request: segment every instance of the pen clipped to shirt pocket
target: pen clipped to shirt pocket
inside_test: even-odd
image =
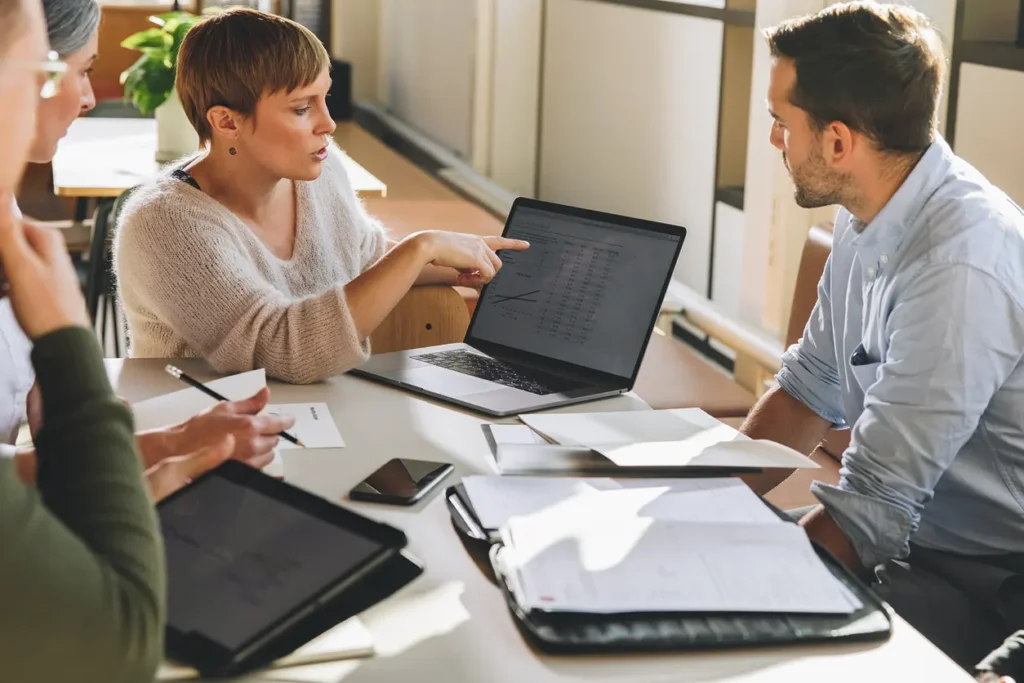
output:
[[[862,344],[858,344],[849,361],[851,373],[863,392],[865,392],[878,380],[880,369],[882,363],[874,360],[867,353]]]

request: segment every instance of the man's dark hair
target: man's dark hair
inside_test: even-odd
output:
[[[937,31],[923,14],[908,7],[867,2],[850,2],[831,6],[814,15],[787,21],[765,32],[772,57],[793,59],[796,69],[796,82],[790,95],[791,103],[807,112],[812,122],[819,130],[833,121],[839,121],[873,140],[879,151],[902,154],[923,151],[932,142],[937,123],[938,106],[945,64],[945,56]]]

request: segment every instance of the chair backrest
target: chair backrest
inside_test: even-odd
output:
[[[828,226],[814,226],[810,230],[802,253],[786,337],[786,346],[798,342],[801,336],[817,301],[817,288],[832,247],[832,232]],[[848,430],[830,430],[820,448],[833,458],[839,461],[849,444],[850,434]]]
[[[817,287],[823,273],[826,262],[831,252],[832,244],[832,231],[826,226],[815,225],[811,229],[805,242],[799,266],[785,342],[787,346],[797,342],[801,336],[817,301]]]
[[[108,279],[109,293],[116,296],[116,287],[117,285],[112,262],[112,241],[118,227],[119,220],[124,208],[131,197],[141,186],[137,185],[125,191],[115,199],[110,207],[106,228],[108,233],[107,238],[107,248],[104,253],[105,260],[104,267]]]
[[[461,296],[452,287],[439,285],[413,287],[392,311],[371,336],[371,343],[374,353],[385,353],[459,342],[463,341],[470,322],[469,314]]]

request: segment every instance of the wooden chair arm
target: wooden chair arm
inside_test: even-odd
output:
[[[470,318],[464,300],[451,286],[414,286],[370,337],[373,353],[385,353],[459,342],[463,341],[469,325]]]

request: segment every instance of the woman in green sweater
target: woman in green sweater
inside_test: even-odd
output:
[[[21,683],[68,681],[113,683],[150,681],[161,658],[165,589],[164,566],[158,528],[136,453],[130,412],[113,394],[63,240],[59,233],[14,219],[11,196],[22,171],[35,125],[35,112],[41,89],[49,95],[64,65],[49,62],[46,29],[39,0],[0,0],[0,149],[0,260],[4,292],[22,329],[33,343],[32,360],[41,392],[44,421],[36,437],[38,470],[36,488],[23,484],[10,459],[0,459],[0,680]],[[234,443],[230,437],[193,457],[208,464],[227,458]]]
[[[247,400],[223,403],[178,425],[136,434],[137,446],[154,498],[160,499],[194,476],[197,462],[180,457],[220,440],[228,432],[235,437],[235,450],[231,456],[255,467],[263,467],[273,459],[279,433],[290,428],[294,422],[289,418],[262,413],[269,400],[269,392],[265,389]],[[98,31],[102,12],[96,0],[42,0],[50,48],[67,67],[58,88],[37,106],[35,133],[27,155],[31,163],[46,164],[53,159],[59,143],[77,117],[87,113],[97,105],[89,78],[98,53]],[[38,391],[29,392],[34,380],[30,359],[31,344],[19,328],[7,301],[0,300],[0,457],[13,456],[23,481],[33,483],[35,474],[35,452],[31,449],[16,449],[3,442],[13,440],[26,416],[34,437],[39,424]]]

